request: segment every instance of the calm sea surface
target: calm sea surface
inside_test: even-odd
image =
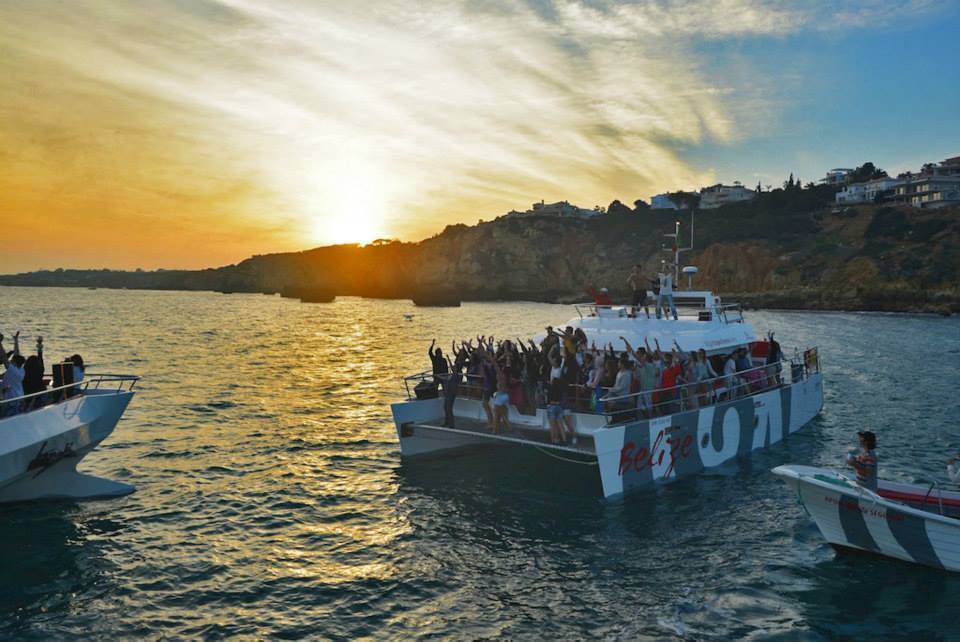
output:
[[[912,316],[755,312],[748,315],[758,331],[775,330],[784,346],[820,345],[826,376],[826,407],[821,417],[783,444],[708,474],[610,502],[601,499],[595,468],[558,463],[533,450],[494,449],[427,462],[401,463],[388,405],[401,396],[400,375],[427,368],[427,343],[477,333],[525,337],[570,318],[572,308],[541,304],[466,304],[460,309],[420,309],[405,301],[340,300],[318,305],[260,295],[60,289],[0,289],[2,333],[43,334],[49,360],[80,351],[93,372],[133,372],[144,376],[131,406],[112,437],[80,465],[85,471],[134,484],[138,492],[125,498],[76,504],[0,505],[0,638],[126,637],[370,638],[587,638],[960,639],[960,577],[892,561],[835,554],[770,467],[789,462],[835,466],[865,426],[878,432],[883,476],[904,480],[943,480],[947,453],[959,450],[960,319]]]

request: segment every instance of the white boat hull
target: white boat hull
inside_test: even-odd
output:
[[[132,486],[76,472],[76,464],[111,434],[134,394],[130,391],[88,390],[81,395],[35,410],[0,420],[0,502],[63,498],[78,499],[123,495],[134,491]]]
[[[749,397],[653,419],[609,426],[603,416],[577,413],[572,417],[578,434],[591,436],[600,474],[604,496],[610,498],[659,482],[668,482],[695,474],[778,442],[810,422],[823,407],[822,373],[815,373],[798,382]],[[394,403],[392,408],[402,455],[406,457],[430,454],[482,444],[510,442],[496,440],[489,435],[447,431],[436,423],[436,418],[444,416],[442,399]],[[527,429],[549,431],[547,419],[542,409],[532,416],[521,415],[511,406],[510,421]],[[482,417],[482,409],[477,401],[459,398],[454,409],[457,416]],[[419,424],[432,424],[427,429]]]
[[[904,489],[906,485],[880,482],[879,494],[872,493],[834,471],[806,466],[785,465],[772,470],[791,487],[827,542],[836,547],[856,549],[953,572],[960,571],[960,520],[909,506],[881,495]],[[928,505],[932,508],[946,501],[957,504],[960,494],[934,491],[932,496],[927,492]],[[913,487],[917,497],[924,497],[925,488]]]

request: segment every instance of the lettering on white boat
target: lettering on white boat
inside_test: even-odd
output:
[[[626,442],[620,452],[619,475],[622,476],[629,471],[640,473],[649,468],[653,470],[666,464],[663,474],[657,476],[667,480],[674,471],[677,461],[681,459],[686,459],[690,456],[693,442],[693,435],[687,434],[682,436],[673,434],[678,429],[670,427],[658,430],[653,439],[649,449],[645,446],[639,446],[633,441]]]
[[[828,495],[824,495],[824,499],[825,503],[837,506],[852,512],[858,512],[866,516],[872,517],[885,520],[904,521],[904,516],[898,513],[889,513],[885,510],[867,506],[868,507],[861,506],[854,502],[848,501],[840,501]]]

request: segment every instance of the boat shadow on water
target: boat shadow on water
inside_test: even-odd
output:
[[[605,499],[595,465],[572,461],[558,462],[552,454],[531,447],[518,449],[491,445],[431,457],[428,466],[421,460],[403,461],[396,470],[399,497],[417,504],[429,503],[431,513],[437,503],[445,504],[461,521],[465,519],[496,527],[498,522],[505,519],[532,526],[537,531],[542,522],[559,520],[561,527],[546,536],[560,539],[602,531],[627,533],[646,541],[661,538],[665,528],[678,534],[681,525],[697,530],[704,519],[719,510],[734,510],[745,495],[753,498],[764,497],[771,491],[788,495],[770,471],[772,467],[799,458],[809,458],[819,447],[818,418],[806,429],[771,447],[733,460],[694,476],[635,490],[617,498]]]
[[[795,571],[805,588],[787,594],[797,600],[805,614],[808,626],[830,639],[854,635],[860,638],[929,640],[956,639],[949,631],[956,631],[960,600],[960,576],[872,553],[850,549],[840,549],[811,567],[803,567]]]
[[[3,581],[0,585],[0,638],[11,639],[32,635],[47,637],[55,630],[58,619],[74,610],[76,601],[86,599],[92,589],[99,592],[110,584],[109,577],[116,569],[105,551],[105,539],[123,527],[119,523],[86,507],[61,503],[39,502],[11,504],[0,509],[3,524],[0,537],[6,549],[18,553],[6,557],[3,569]]]

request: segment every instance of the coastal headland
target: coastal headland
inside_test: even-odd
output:
[[[368,245],[335,245],[298,252],[254,256],[234,265],[200,270],[117,271],[60,269],[0,276],[0,286],[51,286],[279,293],[304,290],[377,298],[410,298],[438,292],[455,294],[463,300],[523,300],[565,302],[585,300],[584,285],[609,288],[615,299],[627,300],[627,276],[633,264],[640,263],[646,274],[653,276],[668,253],[676,220],[681,222],[680,246],[690,245],[690,211],[631,209],[615,201],[604,215],[588,218],[545,216],[502,217],[473,225],[451,225],[433,237],[418,242],[378,241]],[[805,190],[764,192],[753,200],[695,213],[694,250],[682,255],[683,264],[700,268],[694,286],[713,289],[729,299],[760,308],[960,313],[960,205],[930,210],[886,205],[835,206],[830,187],[811,187]]]

